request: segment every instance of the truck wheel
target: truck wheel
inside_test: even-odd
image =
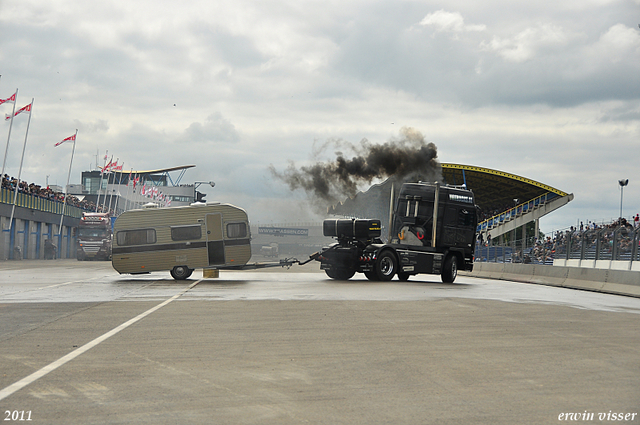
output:
[[[457,276],[457,259],[455,255],[449,255],[445,260],[443,269],[441,274],[441,278],[443,283],[453,283]]]
[[[349,280],[355,274],[355,270],[346,268],[338,268],[334,269],[329,269],[325,270],[327,276],[333,279],[338,280]]]
[[[401,281],[406,281],[409,279],[410,275],[409,273],[403,272],[399,272],[398,274],[397,272],[398,279]]]
[[[395,257],[390,251],[385,251],[380,254],[375,264],[375,272],[377,276],[379,281],[390,281],[394,276],[396,272],[397,266],[397,262]]]
[[[190,277],[194,269],[190,269],[186,266],[175,266],[170,272],[171,276],[176,280],[184,280]]]
[[[375,270],[370,270],[372,271],[365,271],[364,273],[368,280],[373,281],[377,281],[379,280]]]

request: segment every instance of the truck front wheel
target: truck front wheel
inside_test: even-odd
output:
[[[176,280],[184,280],[190,277],[194,269],[190,269],[186,266],[175,266],[170,272],[172,277]]]
[[[401,281],[407,281],[411,275],[409,273],[405,272],[400,272],[396,275],[398,275],[398,279]]]
[[[379,281],[390,281],[394,276],[396,272],[397,268],[397,261],[395,257],[391,252],[387,251],[383,251],[379,256],[375,264],[375,272],[377,276]]]
[[[326,269],[325,271],[328,277],[329,277],[336,280],[349,280],[355,274],[355,270],[346,268],[337,268],[333,269]]]
[[[443,269],[441,274],[441,278],[443,283],[453,283],[457,276],[457,257],[454,255],[448,255],[445,261]]]

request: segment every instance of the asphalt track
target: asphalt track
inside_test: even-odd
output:
[[[219,279],[201,279],[197,270],[189,281],[175,282],[165,273],[137,276],[117,275],[106,262],[48,261],[0,262],[0,411],[3,423],[90,424],[549,424],[569,422],[640,424],[640,299],[560,288],[458,276],[455,284],[442,284],[437,276],[417,276],[406,282],[373,283],[358,277],[346,282],[331,281],[313,264],[288,270],[270,269],[257,272],[221,272]]]

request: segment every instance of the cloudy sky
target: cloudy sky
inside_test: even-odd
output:
[[[640,211],[640,0],[488,1],[451,0],[305,1],[262,0],[150,1],[0,0],[0,98],[8,97],[18,88],[18,108],[35,99],[22,178],[30,182],[65,185],[71,145],[52,146],[79,129],[71,183],[80,183],[80,172],[95,167],[96,157],[107,150],[127,168],[148,169],[193,164],[182,183],[214,180],[217,186],[208,192],[207,200],[220,200],[246,207],[253,221],[264,222],[314,218],[307,210],[304,194],[293,193],[271,177],[269,166],[284,170],[292,160],[298,166],[335,156],[331,148],[317,152],[329,140],[382,143],[397,137],[402,127],[413,127],[438,147],[439,161],[488,167],[534,179],[575,195],[575,201],[542,219],[542,231],[567,227],[581,220],[608,220],[620,214],[619,178],[631,180],[624,193],[624,216]],[[27,118],[19,115],[14,122],[6,172],[17,177]],[[8,123],[0,133],[3,149],[8,131]],[[0,105],[0,114],[10,113],[11,105]]]

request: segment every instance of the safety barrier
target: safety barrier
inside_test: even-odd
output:
[[[561,287],[594,291],[613,294],[640,297],[640,271],[601,269],[592,269],[573,267],[551,266],[528,264],[504,263],[475,263],[473,272],[460,272],[460,274],[467,274],[478,277]]]

